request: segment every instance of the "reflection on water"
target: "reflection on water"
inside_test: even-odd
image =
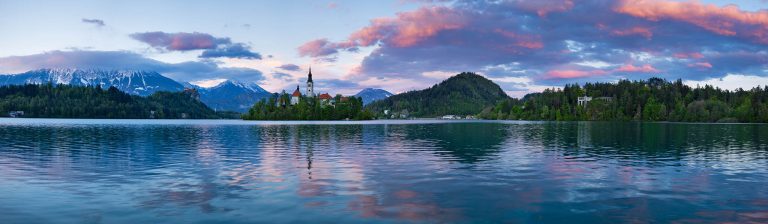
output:
[[[518,222],[553,223],[677,222],[681,223],[720,222],[768,222],[768,129],[768,125],[577,122],[433,122],[409,124],[392,123],[285,125],[255,123],[239,124],[192,121],[188,124],[138,121],[132,123],[63,121],[44,122],[0,119],[0,219],[5,223],[151,223],[172,221],[178,223],[217,222],[240,223],[267,222]]]

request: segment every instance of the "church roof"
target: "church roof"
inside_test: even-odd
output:
[[[296,89],[292,94],[292,96],[297,97],[301,96],[301,93],[299,89],[299,88],[298,84]]]
[[[307,82],[313,82],[312,77],[311,66],[309,69],[308,78]]]

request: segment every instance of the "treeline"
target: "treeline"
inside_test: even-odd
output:
[[[347,119],[354,120],[368,120],[373,119],[373,114],[367,110],[363,110],[363,105],[362,98],[356,97],[344,97],[338,95],[332,99],[335,103],[333,106],[330,101],[324,102],[316,97],[301,97],[298,104],[294,105],[290,105],[290,96],[287,94],[275,95],[267,99],[263,99],[255,104],[247,113],[242,115],[242,119],[249,120],[343,120]]]
[[[183,118],[200,119],[219,118],[215,112],[199,101],[181,92],[157,92],[147,97],[130,95],[112,87],[105,90],[100,87],[43,84],[39,85],[30,84],[26,85],[12,85],[0,87],[0,116],[9,116],[9,111],[24,111],[23,117],[46,118],[104,118],[127,119],[144,119],[148,118],[169,119]]]
[[[485,108],[478,116],[485,119],[542,120],[574,121],[579,120],[599,120],[603,121],[620,120],[694,122],[768,122],[768,87],[758,87],[748,90],[738,89],[734,91],[725,90],[708,85],[693,87],[685,86],[680,79],[673,82],[658,78],[652,78],[646,81],[633,81],[623,80],[616,83],[587,83],[582,87],[577,84],[567,85],[563,88],[554,90],[548,89],[541,93],[528,94],[521,99],[510,98],[499,103],[494,107]],[[582,106],[577,104],[577,99],[582,96],[594,97],[591,101]]]

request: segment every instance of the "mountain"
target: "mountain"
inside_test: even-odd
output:
[[[254,83],[248,83],[232,80],[227,80],[213,87],[206,88],[198,87],[201,101],[210,107],[216,110],[224,110],[241,112],[245,112],[257,102],[264,98],[270,97],[272,94]]]
[[[432,117],[452,114],[455,115],[473,115],[477,114],[487,107],[493,106],[500,101],[510,98],[498,85],[487,79],[477,74],[465,72],[447,79],[438,84],[426,89],[417,91],[411,91],[395,95],[382,100],[373,102],[366,107],[376,113],[381,113],[385,110],[389,110],[395,112],[400,112],[407,109],[411,116],[420,117]]]
[[[385,90],[381,89],[365,88],[353,96],[357,97],[361,97],[363,100],[363,104],[366,105],[374,101],[375,101],[387,98],[393,95],[393,94]]]
[[[182,91],[184,88],[181,84],[156,72],[146,71],[122,70],[77,69],[40,69],[13,75],[0,75],[0,85],[46,84],[44,83],[63,84],[77,86],[100,86],[105,89],[111,85],[124,92],[135,95],[146,96],[158,91],[166,91],[175,92]]]
[[[0,75],[0,86],[31,84],[43,84],[47,83],[80,86],[101,86],[104,90],[113,85],[119,90],[133,95],[148,96],[158,91],[179,92],[187,88],[194,88],[198,89],[201,101],[213,109],[242,112],[246,111],[258,101],[271,94],[254,83],[247,83],[231,80],[223,82],[216,86],[208,88],[199,87],[187,82],[179,83],[156,72],[147,71],[121,70],[77,69],[39,69],[18,74],[10,75]]]

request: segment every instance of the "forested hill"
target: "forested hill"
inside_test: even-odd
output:
[[[146,97],[130,95],[121,91],[114,87],[105,90],[99,87],[83,86],[57,85],[48,84],[40,85],[29,84],[25,85],[13,85],[0,87],[0,116],[9,116],[9,111],[24,111],[23,117],[54,118],[133,118],[137,119],[154,118],[163,119],[186,118],[198,119],[207,118],[218,118],[215,112],[199,101],[182,92],[166,92],[160,91]]]
[[[498,85],[487,79],[477,74],[465,72],[457,75],[445,80],[438,84],[427,89],[416,91],[411,91],[395,95],[385,99],[371,103],[366,107],[375,113],[381,114],[383,110],[389,110],[398,113],[406,109],[413,117],[432,117],[446,115],[473,115],[477,114],[487,107],[495,105],[500,101],[505,100],[509,98]]]
[[[512,99],[503,101],[492,108],[487,108],[480,114],[480,118],[491,119],[554,120],[632,120],[655,121],[708,122],[768,122],[768,86],[762,88],[758,87],[748,90],[739,89],[732,91],[716,88],[712,86],[692,87],[684,85],[681,80],[673,82],[657,78],[652,78],[648,80],[636,81],[623,80],[616,83],[588,83],[583,86],[575,85],[566,85],[563,89],[550,90],[525,96],[522,100]],[[584,105],[577,105],[579,96],[589,96],[593,99]]]

